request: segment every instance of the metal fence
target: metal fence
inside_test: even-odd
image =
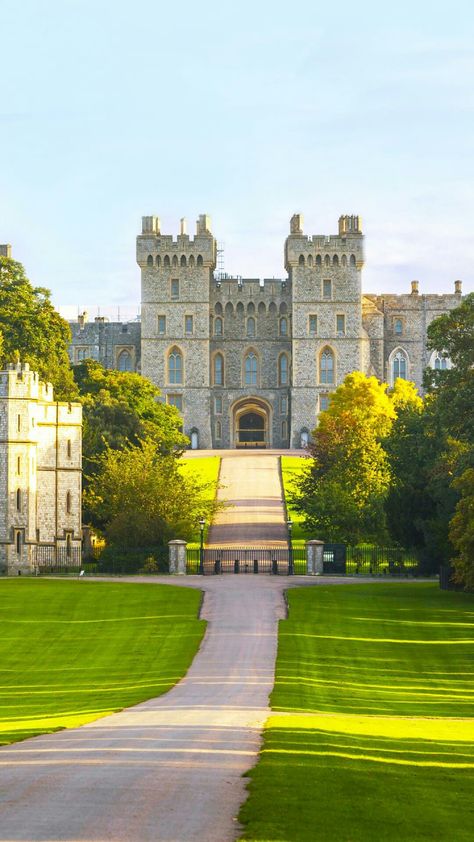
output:
[[[244,574],[305,575],[307,571],[305,547],[292,545],[291,549],[283,547],[269,548],[204,548],[202,554],[199,548],[187,548],[187,573],[208,575],[225,573]],[[325,544],[323,548],[323,573],[327,575],[376,576],[405,577],[419,575],[419,562],[414,554],[399,548],[367,546],[352,547],[344,544]]]
[[[36,575],[60,575],[79,574],[82,566],[81,547],[74,547],[34,546],[33,563]]]

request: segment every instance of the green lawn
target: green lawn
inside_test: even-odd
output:
[[[0,612],[2,632],[0,636],[0,743],[6,743],[66,727],[76,726],[166,692],[186,673],[200,644],[206,623],[197,619],[201,597],[198,590],[164,585],[43,580],[0,580]]]
[[[209,484],[207,495],[207,499],[214,500],[217,493],[221,456],[199,457],[195,458],[191,457],[187,457],[185,452],[180,461],[181,465],[181,470],[187,475],[192,474],[198,478],[202,483]],[[187,542],[189,547],[198,547],[200,540],[199,530],[197,530],[191,542]],[[204,535],[206,540],[208,528],[211,525],[207,523]]]
[[[246,827],[242,839],[264,842],[364,842],[471,841],[474,822],[474,682],[472,668],[474,649],[474,596],[441,591],[435,583],[390,583],[307,588],[289,591],[289,619],[280,623],[276,684],[271,697],[272,707],[286,712],[269,717],[260,762],[250,774],[250,796],[239,817]]]
[[[305,517],[291,506],[290,499],[295,490],[295,483],[302,475],[307,468],[309,461],[307,457],[287,456],[281,456],[281,467],[283,483],[283,488],[285,496],[288,516],[293,520],[292,535],[294,546],[304,546],[306,540],[313,537],[304,532],[302,524]]]

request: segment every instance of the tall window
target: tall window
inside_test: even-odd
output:
[[[176,301],[179,297],[179,279],[172,279],[171,282],[171,299]]]
[[[247,336],[250,337],[254,337],[255,335],[255,320],[252,316],[247,319]]]
[[[223,325],[222,318],[220,317],[216,317],[214,321],[214,335],[217,336],[222,336],[223,330]]]
[[[222,354],[216,354],[214,358],[214,385],[222,386],[224,382],[224,362]]]
[[[278,365],[278,379],[280,387],[288,384],[288,358],[285,354],[281,354],[279,358]]]
[[[332,298],[332,281],[328,279],[324,279],[326,280],[323,280],[323,299],[328,299],[328,300]]]
[[[152,267],[153,265],[153,259],[152,255],[148,255],[147,260],[147,266]]]
[[[71,513],[71,493],[68,491],[66,495],[66,511],[68,514]]]
[[[20,511],[21,509],[21,490],[18,488],[16,492],[16,505],[17,511]]]
[[[183,400],[181,394],[167,394],[167,404],[176,407],[179,412],[182,412],[183,408]]]
[[[166,331],[166,316],[164,315],[159,315],[158,318],[158,334],[161,335],[165,335]]]
[[[287,336],[288,332],[288,322],[286,317],[282,317],[280,320],[280,335],[283,336]]]
[[[309,316],[309,335],[313,337],[317,335],[317,315],[313,314]]]
[[[186,315],[185,318],[185,334],[188,335],[192,335],[193,333],[194,328],[193,317],[192,315]]]
[[[258,361],[255,352],[249,352],[245,359],[245,385],[249,386],[253,385],[257,385]]]
[[[183,360],[181,352],[178,349],[174,348],[169,355],[168,360],[168,382],[173,385],[177,384],[181,385],[183,382]]]
[[[118,359],[118,370],[124,372],[132,372],[132,358],[130,353],[127,349],[120,352]]]
[[[328,409],[329,405],[329,395],[327,394],[320,394],[319,399],[319,407],[320,411],[324,411]]]
[[[67,457],[69,460],[72,456],[72,444],[71,439],[68,439],[67,442]]]
[[[221,440],[222,436],[222,425],[220,420],[216,421],[215,429],[216,433],[216,440]]]
[[[393,367],[393,382],[398,378],[407,379],[407,360],[405,354],[401,351],[397,351],[393,359],[392,365]]]
[[[216,396],[214,405],[215,409],[215,414],[222,414],[222,406],[223,408],[222,400],[222,396]]]
[[[395,334],[400,335],[402,334],[403,330],[403,323],[401,319],[395,319],[394,324],[394,330]]]
[[[329,348],[325,348],[321,354],[320,359],[320,377],[319,379],[321,384],[334,384],[334,354]]]
[[[286,396],[282,396],[280,399],[280,414],[285,415],[287,414],[288,408],[288,404]]]
[[[338,335],[344,335],[345,333],[345,315],[340,314],[336,316],[336,331]]]

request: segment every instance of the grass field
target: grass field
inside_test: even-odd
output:
[[[217,493],[218,480],[220,467],[220,456],[216,456],[193,458],[187,458],[185,453],[180,461],[181,465],[181,470],[186,474],[192,474],[198,478],[203,483],[209,484],[209,488],[206,496],[210,500],[214,500]],[[198,547],[200,539],[199,529],[197,530],[192,541],[188,543],[189,547]],[[207,523],[204,535],[206,540],[208,528],[211,525]]]
[[[197,619],[201,595],[199,591],[165,585],[43,580],[0,580],[0,612],[2,632],[0,636],[0,743],[6,743],[66,727],[76,726],[166,692],[185,674],[200,644],[206,623]]]
[[[289,592],[289,619],[281,622],[275,687],[271,698],[273,709],[290,712],[270,716],[259,763],[250,774],[250,795],[239,816],[247,829],[241,839],[278,842],[335,842],[407,841],[470,842],[474,834],[474,681],[472,671],[474,648],[474,596],[440,591],[435,583],[388,584],[350,585],[293,590]]]
[[[288,516],[290,517],[293,523],[292,532],[292,538],[294,546],[304,546],[306,540],[312,537],[305,533],[303,529],[303,515],[292,508],[290,501],[291,496],[295,489],[295,481],[299,479],[307,467],[308,463],[308,459],[303,457],[285,456],[281,456],[281,465],[283,484]]]

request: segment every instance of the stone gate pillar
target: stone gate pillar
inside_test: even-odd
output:
[[[323,572],[323,554],[324,542],[319,540],[314,539],[306,542],[306,551],[307,573],[309,575],[321,575]]]
[[[187,544],[185,540],[176,539],[168,542],[169,550],[169,573],[175,575],[186,575],[186,548]]]

